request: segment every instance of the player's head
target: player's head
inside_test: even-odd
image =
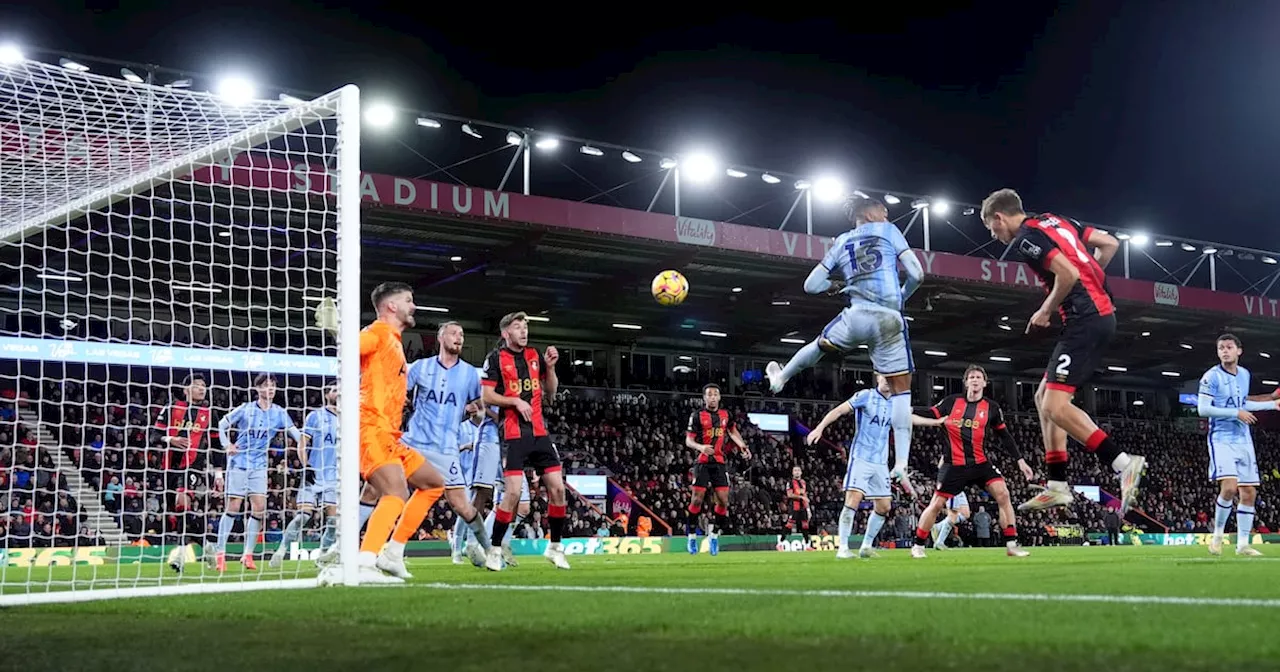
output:
[[[415,306],[413,299],[413,290],[408,284],[397,282],[386,282],[378,285],[371,293],[371,300],[376,314],[379,318],[403,329],[415,326]]]
[[[887,206],[881,201],[860,194],[856,194],[846,199],[844,206],[845,213],[850,222],[856,226],[869,222],[888,221],[888,213]]]
[[[464,340],[464,330],[458,322],[450,321],[441,324],[438,329],[437,334],[437,339],[439,350],[441,354],[447,353],[454,356],[461,356]]]
[[[203,374],[191,373],[183,381],[186,399],[190,404],[200,404],[205,400],[207,393],[207,384]]]
[[[800,465],[795,465],[792,469],[792,475],[793,479],[800,479],[802,476],[802,469]]]
[[[874,381],[876,385],[876,389],[880,391],[882,394],[887,395],[891,393],[891,388],[885,376],[878,373],[874,375]]]
[[[703,386],[703,400],[706,407],[711,410],[717,410],[721,399],[721,392],[720,388],[717,384],[711,383]]]
[[[1228,366],[1237,364],[1242,351],[1242,344],[1239,338],[1233,334],[1229,333],[1224,333],[1216,340],[1216,348],[1217,354],[1222,364]]]
[[[499,323],[499,328],[508,348],[519,349],[527,347],[528,343],[528,318],[525,312],[513,312],[502,317]]]
[[[273,401],[276,392],[277,382],[274,376],[268,373],[261,373],[256,376],[253,382],[253,386],[257,392],[259,399],[265,401]]]
[[[980,395],[988,384],[988,377],[984,368],[975,364],[967,367],[963,377],[966,393],[974,395]]]
[[[336,382],[330,381],[324,388],[324,399],[327,406],[336,406],[339,399],[339,388]]]
[[[983,200],[981,208],[981,217],[984,225],[991,233],[993,237],[1003,243],[1007,244],[1013,240],[1018,228],[1026,217],[1021,198],[1013,189],[1005,188],[993,192]]]

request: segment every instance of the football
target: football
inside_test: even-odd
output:
[[[689,286],[687,279],[680,273],[674,270],[665,270],[657,275],[652,281],[651,292],[656,301],[662,305],[671,306],[677,305],[683,302],[688,294]]]

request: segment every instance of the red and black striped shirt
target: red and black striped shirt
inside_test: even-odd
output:
[[[212,422],[210,406],[204,405],[192,405],[185,400],[176,400],[171,407],[163,409],[157,417],[153,427],[157,434],[156,439],[165,446],[163,468],[168,469],[185,469],[191,467],[204,447]],[[170,449],[163,441],[164,437],[181,437],[189,439],[189,447],[184,451],[175,446]]]
[[[788,495],[801,496],[807,495],[807,485],[803,479],[792,479],[788,491]],[[804,509],[804,502],[800,499],[791,499],[792,511],[800,511]]]
[[[1035,214],[1027,217],[1012,245],[1038,275],[1046,287],[1046,291],[1051,291],[1054,283],[1054,273],[1049,269],[1054,256],[1062,255],[1079,273],[1079,278],[1063,300],[1060,311],[1063,321],[1092,316],[1106,316],[1114,314],[1115,309],[1104,271],[1088,248],[1086,242],[1094,230],[1072,219],[1051,214]]]
[[[481,384],[494,388],[496,392],[509,397],[520,397],[532,407],[531,421],[525,421],[514,407],[500,407],[499,430],[504,441],[526,438],[543,437],[548,435],[543,413],[543,383],[546,373],[546,366],[543,354],[530,346],[518,351],[503,346],[493,350],[486,358],[481,373]]]
[[[978,465],[989,461],[987,453],[992,433],[1007,435],[1007,430],[1001,409],[996,403],[985,396],[976,401],[969,401],[965,396],[957,394],[945,398],[930,409],[934,418],[946,418],[945,428],[947,435],[949,450],[944,453],[944,458],[948,464],[955,466]],[[1005,442],[1007,447],[1012,441],[1010,436]]]
[[[725,443],[728,437],[728,433],[734,429],[735,424],[730,413],[723,408],[713,411],[704,408],[691,414],[688,423],[687,436],[700,444],[711,445],[714,449],[714,455],[698,454],[697,463],[704,463],[713,462],[721,464],[725,463]]]

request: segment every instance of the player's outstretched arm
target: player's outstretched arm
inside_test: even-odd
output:
[[[1202,393],[1198,395],[1197,412],[1200,417],[1207,418],[1230,419],[1237,418],[1250,424],[1257,419],[1252,418],[1252,414],[1247,405],[1255,402],[1246,402],[1245,409],[1237,409],[1213,406],[1213,398],[1210,394]],[[1270,407],[1275,408],[1275,402],[1270,402]]]
[[[934,427],[944,425],[947,419],[943,418],[930,418],[919,415],[913,413],[911,416],[911,422],[912,426],[929,427]]]
[[[1101,268],[1105,269],[1116,254],[1120,245],[1119,240],[1107,233],[1094,228],[1088,228],[1085,244],[1097,250],[1095,257]]]
[[[849,402],[843,402],[834,407],[828,412],[814,429],[810,432],[806,438],[806,445],[812,445],[822,438],[823,433],[825,429],[840,418],[852,411],[854,406]]]

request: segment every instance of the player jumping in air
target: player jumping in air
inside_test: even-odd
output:
[[[703,389],[704,407],[691,413],[687,426],[685,445],[699,453],[693,471],[694,475],[686,525],[687,549],[690,554],[698,554],[697,527],[707,489],[712,488],[715,494],[714,523],[708,529],[710,555],[718,555],[718,536],[727,525],[730,488],[726,464],[725,441],[728,437],[736,444],[743,459],[751,460],[751,453],[738,431],[732,415],[720,406],[721,391],[717,384],[707,384]]]
[[[1250,395],[1251,372],[1239,364],[1242,346],[1238,337],[1228,333],[1218,337],[1216,348],[1220,364],[1206,371],[1200,380],[1198,400],[1198,415],[1209,419],[1208,441],[1209,451],[1209,477],[1219,485],[1215,518],[1214,533],[1209,545],[1210,555],[1221,555],[1226,524],[1238,493],[1239,502],[1236,506],[1237,540],[1236,554],[1249,557],[1263,555],[1249,544],[1255,513],[1255,505],[1260,477],[1250,427],[1256,420],[1254,412],[1276,410],[1280,390],[1268,394]]]
[[[964,373],[965,394],[948,396],[924,412],[941,421],[946,430],[949,450],[944,452],[944,463],[938,474],[938,484],[931,501],[920,517],[911,554],[913,558],[925,558],[925,547],[938,514],[952,499],[962,493],[967,485],[983,486],[997,503],[1007,554],[1015,558],[1029,555],[1019,545],[1014,512],[1007,486],[1001,473],[988,459],[989,438],[994,432],[1011,456],[1015,458],[1023,476],[1029,481],[1034,478],[1034,472],[1022,457],[1019,448],[1005,424],[1002,411],[998,405],[982,393],[988,381],[985,369],[971,364]]]
[[[984,199],[980,216],[994,238],[1016,250],[1048,287],[1048,296],[1030,319],[1025,331],[1049,327],[1052,314],[1059,312],[1064,326],[1035,397],[1045,446],[1048,475],[1047,487],[1019,508],[1023,510],[1037,510],[1070,504],[1073,498],[1067,480],[1068,467],[1067,434],[1076,439],[1104,465],[1114,470],[1121,480],[1122,516],[1136,504],[1145,458],[1124,452],[1084,411],[1072,403],[1076,389],[1090,382],[1116,329],[1116,310],[1106,283],[1104,269],[1118,248],[1119,241],[1103,231],[1054,214],[1026,214],[1020,196],[1011,189],[1000,189]]]
[[[437,333],[438,355],[412,363],[408,370],[408,388],[414,392],[413,410],[403,442],[422,454],[445,479],[445,497],[452,510],[469,526],[479,545],[472,548],[472,562],[478,566],[485,562],[478,549],[489,550],[489,539],[484,527],[483,518],[470,503],[458,443],[458,426],[470,415],[480,410],[478,402],[482,395],[479,370],[460,358],[465,338],[463,328],[457,322],[445,322],[439,326]],[[391,561],[379,563],[379,568],[402,578],[411,578],[403,564],[403,542],[393,538],[383,553]]]
[[[847,545],[854,526],[858,509],[864,498],[873,500],[874,509],[868,520],[866,529],[858,555],[863,558],[875,557],[874,542],[892,506],[891,482],[888,464],[892,408],[891,388],[883,376],[876,375],[876,389],[859,390],[853,397],[831,409],[806,437],[806,444],[813,445],[821,439],[826,428],[848,413],[856,411],[856,434],[849,448],[848,464],[843,484],[844,506],[839,521],[837,559],[848,559],[855,556]],[[912,415],[911,419],[914,425],[932,426],[942,424],[941,420],[931,420]],[[909,480],[903,479],[904,486],[910,488]]]
[[[570,569],[561,543],[566,519],[566,496],[560,457],[549,435],[543,412],[543,405],[554,399],[558,386],[558,377],[554,368],[559,356],[555,346],[548,346],[543,354],[528,345],[528,322],[526,313],[516,312],[504,316],[498,324],[504,338],[503,344],[488,355],[481,373],[484,405],[501,407],[501,436],[506,445],[507,457],[503,474],[506,487],[501,501],[496,508],[492,538],[504,539],[519,503],[527,465],[539,473],[547,492],[550,542],[543,556],[559,569]],[[504,568],[501,546],[493,546],[488,550],[487,567],[495,572]]]
[[[402,546],[420,526],[432,506],[444,492],[444,478],[422,455],[401,441],[401,429],[407,392],[407,369],[402,340],[402,331],[415,325],[415,306],[411,287],[402,283],[382,283],[373,290],[371,298],[377,319],[361,331],[360,470],[362,476],[379,496],[377,504],[369,516],[365,535],[360,545],[359,578],[360,583],[402,583],[401,577],[379,571],[381,567],[398,565],[403,568]],[[409,485],[416,489],[410,498],[408,491]]]
[[[305,451],[305,439],[285,410],[273,402],[276,392],[276,379],[271,374],[259,374],[253,382],[257,397],[255,401],[246,402],[222,418],[218,424],[219,438],[228,456],[228,466],[226,474],[226,509],[219,523],[215,561],[216,570],[223,573],[226,568],[225,550],[228,540],[246,497],[250,504],[250,516],[244,527],[244,543],[241,563],[245,569],[256,570],[253,555],[259,533],[265,522],[269,461],[267,452],[271,442],[280,431],[285,431]],[[231,429],[236,430],[236,441],[231,441]]]
[[[786,494],[789,505],[791,518],[787,523],[792,533],[808,533],[811,514],[807,485],[802,477],[802,468],[797,464],[792,470],[792,478],[788,485]]]
[[[298,512],[285,529],[278,547],[270,558],[269,565],[274,568],[281,566],[289,546],[300,537],[320,506],[324,509],[324,525],[319,545],[319,554],[324,555],[333,547],[338,527],[337,509],[339,480],[338,470],[339,392],[335,382],[324,387],[324,406],[309,413],[304,422],[303,432],[308,438],[307,445],[298,445],[299,458],[304,470],[302,486],[298,490],[296,501]]]
[[[837,272],[846,283],[839,291],[847,297],[849,305],[824,328],[820,336],[800,349],[783,368],[773,361],[766,368],[771,390],[777,394],[793,376],[815,364],[827,353],[843,354],[860,344],[868,345],[875,372],[886,378],[891,390],[892,412],[890,417],[898,459],[893,469],[894,478],[905,479],[912,424],[911,378],[914,368],[906,321],[901,312],[907,300],[925,279],[924,270],[902,234],[888,219],[888,212],[884,203],[857,195],[846,202],[844,210],[856,228],[838,236],[820,264],[814,267],[803,285],[806,293],[819,294],[833,288],[829,276]],[[899,262],[907,274],[905,282],[899,286]]]

